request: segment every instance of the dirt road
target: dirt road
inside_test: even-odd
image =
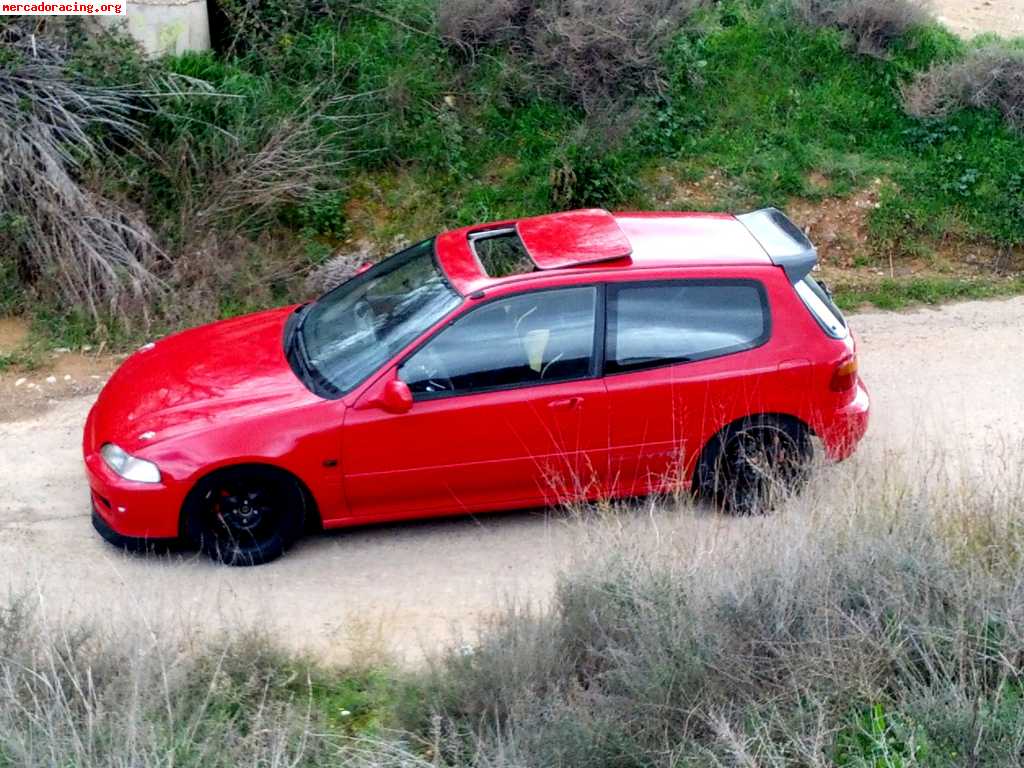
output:
[[[555,572],[577,546],[581,524],[537,512],[380,527],[327,534],[306,541],[277,563],[257,569],[228,569],[191,555],[128,557],[102,543],[90,529],[79,451],[80,428],[93,396],[80,396],[58,402],[48,413],[0,424],[0,591],[31,592],[51,615],[106,616],[135,622],[178,623],[203,626],[267,624],[289,642],[337,658],[359,657],[381,645],[409,660],[439,643],[457,622],[469,627],[510,596],[542,601],[551,591]],[[1024,298],[1006,301],[964,304],[901,314],[864,313],[852,319],[862,341],[863,369],[874,396],[874,423],[860,461],[872,461],[880,451],[944,447],[978,461],[1024,434]]]
[[[934,0],[932,8],[942,21],[957,33],[969,38],[987,32],[992,32],[1005,36],[1024,36],[1024,0]]]

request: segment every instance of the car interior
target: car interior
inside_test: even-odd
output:
[[[410,358],[402,368],[401,375],[414,394],[456,393],[584,378],[590,370],[593,335],[593,292],[589,289],[549,292],[511,298],[480,308],[442,333]]]

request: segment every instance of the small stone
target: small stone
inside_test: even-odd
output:
[[[86,353],[91,352],[93,348],[91,345],[86,345],[81,348],[81,352]]]
[[[70,348],[64,347],[60,347],[53,350],[57,354],[66,354],[71,352]]]
[[[57,381],[57,377],[52,375],[46,378],[46,382],[49,384],[55,384]]]
[[[89,377],[93,380],[99,380],[101,377],[98,375],[94,375],[96,374],[92,375]]]
[[[19,387],[26,383],[27,379],[23,377],[15,381],[14,385],[15,387]]]
[[[71,381],[72,378],[71,375],[67,374],[63,377],[64,381]]]

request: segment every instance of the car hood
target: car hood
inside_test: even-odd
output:
[[[130,356],[110,379],[98,399],[90,422],[94,446],[113,441],[130,452],[179,436],[219,424],[265,414],[270,410],[298,406],[318,400],[294,374],[283,351],[284,326],[294,306],[228,320],[189,330],[149,344]]]

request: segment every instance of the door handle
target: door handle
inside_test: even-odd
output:
[[[550,408],[558,410],[569,410],[579,408],[583,402],[583,398],[577,396],[565,399],[552,401],[548,404]]]

